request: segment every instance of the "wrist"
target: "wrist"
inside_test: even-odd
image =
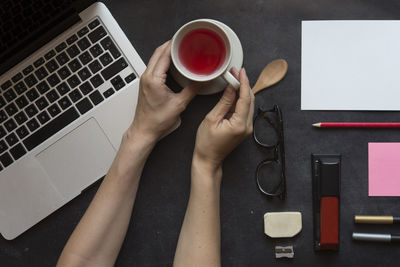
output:
[[[195,153],[193,157],[192,164],[192,181],[196,182],[201,181],[202,184],[214,185],[215,184],[220,184],[222,179],[222,168],[221,164],[217,164],[214,162],[206,160],[205,159],[200,157]]]
[[[193,163],[195,163],[200,166],[206,171],[210,173],[215,173],[222,165],[222,161],[214,159],[205,155],[203,154],[205,153],[200,153],[195,147],[195,150],[193,154]]]
[[[147,147],[154,147],[157,142],[158,138],[154,135],[140,130],[138,129],[132,124],[125,132],[122,139],[122,143],[123,143],[129,146],[133,146],[136,145],[141,144]]]

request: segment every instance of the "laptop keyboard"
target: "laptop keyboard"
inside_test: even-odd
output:
[[[1,83],[0,102],[0,170],[2,170],[42,143],[56,133],[102,102],[136,78],[135,74],[124,69],[130,69],[126,60],[105,29],[99,19],[95,19],[49,51],[35,60],[31,65],[26,66],[9,80]]]

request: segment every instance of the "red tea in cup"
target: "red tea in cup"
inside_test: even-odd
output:
[[[221,37],[215,32],[209,29],[203,28],[195,29],[187,33],[182,39],[179,46],[179,59],[186,69],[195,74],[202,75],[210,75],[219,69],[225,61],[226,53],[225,43]]]

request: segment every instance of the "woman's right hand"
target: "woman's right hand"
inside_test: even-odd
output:
[[[197,134],[193,160],[201,163],[202,167],[210,168],[210,171],[216,171],[221,165],[224,158],[253,131],[254,99],[254,95],[251,90],[245,70],[241,69],[239,74],[233,70],[233,74],[239,79],[240,83],[239,96],[236,101],[236,91],[232,86],[228,86],[220,100],[212,110],[207,115],[200,125]]]

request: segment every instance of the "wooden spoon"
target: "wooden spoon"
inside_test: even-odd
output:
[[[252,89],[252,92],[255,94],[279,82],[286,75],[288,68],[288,63],[283,59],[276,59],[271,62],[265,67],[264,68],[260,74],[256,83]]]

